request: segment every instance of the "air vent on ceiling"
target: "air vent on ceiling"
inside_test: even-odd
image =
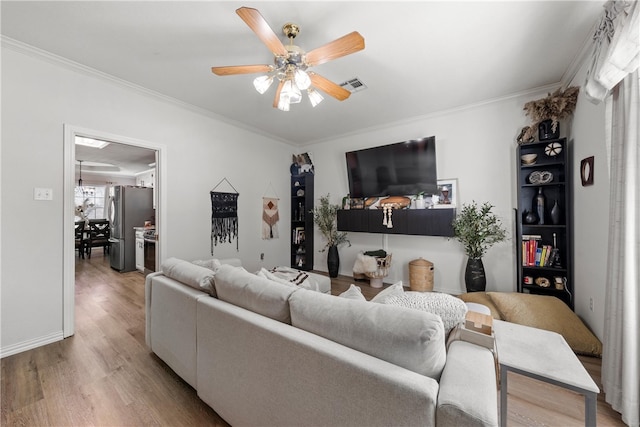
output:
[[[353,93],[366,89],[367,87],[363,82],[359,80],[360,79],[356,77],[351,79],[350,79],[340,84],[340,86],[348,90]]]

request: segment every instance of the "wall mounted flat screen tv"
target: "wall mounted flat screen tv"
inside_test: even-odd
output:
[[[437,194],[437,178],[435,137],[431,136],[416,140],[412,140],[381,146],[354,151],[346,152],[346,159],[350,197],[357,198],[380,196],[394,196],[413,195],[423,192],[427,195]]]

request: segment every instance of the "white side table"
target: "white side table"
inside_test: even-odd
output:
[[[510,371],[565,388],[585,395],[585,426],[596,426],[596,402],[599,389],[580,361],[560,334],[548,331],[498,320],[494,320],[493,324],[496,341],[496,345],[500,368],[501,387],[500,394],[500,426],[506,426],[507,408],[507,373]]]

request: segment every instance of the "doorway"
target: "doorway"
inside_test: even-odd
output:
[[[75,263],[77,258],[74,240],[71,239],[76,217],[76,198],[79,183],[76,175],[78,160],[82,160],[82,180],[80,187],[92,187],[96,192],[109,191],[108,187],[117,185],[149,186],[149,173],[143,172],[132,176],[131,169],[136,157],[139,163],[151,159],[155,161],[146,163],[148,170],[154,170],[154,180],[153,197],[155,212],[155,231],[159,238],[164,232],[164,190],[166,186],[164,182],[164,170],[166,149],[164,145],[88,129],[64,125],[64,190],[63,200],[64,208],[63,291],[63,334],[65,338],[75,334]],[[104,151],[93,149],[93,153],[86,147],[76,149],[76,140],[80,138],[107,142],[111,145],[110,149]],[[162,239],[158,240],[155,253],[156,265],[160,264],[164,247]],[[107,216],[107,197],[104,198],[104,210],[95,209],[94,215]],[[120,175],[116,168],[124,170]],[[99,186],[104,188],[96,190]]]

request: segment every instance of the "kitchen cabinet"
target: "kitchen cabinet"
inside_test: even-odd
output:
[[[154,210],[156,207],[156,195],[157,191],[156,189],[157,185],[156,178],[156,169],[154,168],[147,171],[140,173],[136,175],[136,186],[146,187],[153,188],[153,204]]]
[[[137,270],[144,273],[144,227],[134,227],[135,231],[135,266]]]

